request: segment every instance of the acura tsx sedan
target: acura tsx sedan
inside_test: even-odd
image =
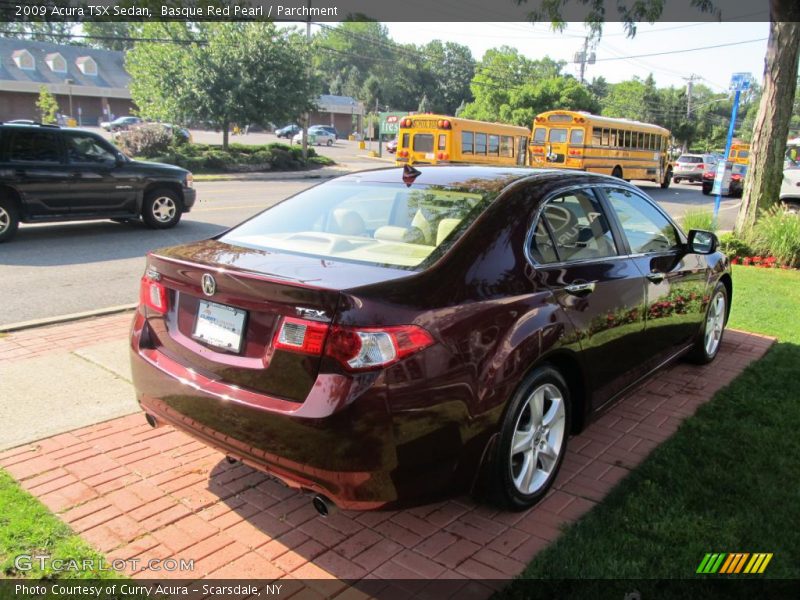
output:
[[[304,191],[213,238],[150,253],[130,338],[137,397],[151,425],[169,424],[239,460],[311,494],[321,514],[337,506],[362,510],[416,504],[468,491],[509,509],[524,509],[540,500],[553,482],[567,450],[568,436],[584,427],[593,415],[644,377],[682,354],[705,364],[717,355],[733,296],[730,268],[713,233],[696,230],[684,233],[657,204],[636,187],[614,178],[572,171],[453,166],[373,170],[343,176]]]

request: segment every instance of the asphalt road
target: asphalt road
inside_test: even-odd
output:
[[[0,326],[36,319],[51,317],[133,303],[137,301],[139,280],[144,269],[146,252],[154,249],[208,237],[236,224],[292,194],[315,184],[314,180],[297,181],[229,181],[197,183],[198,203],[176,228],[164,231],[151,231],[140,223],[118,224],[108,221],[37,225],[22,225],[14,241],[0,245]],[[713,205],[713,198],[701,195],[699,185],[679,184],[665,191],[652,184],[642,183],[642,189],[662,204],[671,215],[679,217],[688,209]],[[723,199],[720,221],[722,230],[732,228],[739,200]],[[380,166],[384,164],[364,161],[367,166]]]

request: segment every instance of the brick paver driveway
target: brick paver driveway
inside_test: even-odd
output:
[[[769,349],[772,339],[728,330],[718,360],[703,368],[680,363],[663,371],[614,406],[580,435],[572,438],[559,478],[547,498],[536,508],[522,513],[499,512],[464,497],[402,511],[357,513],[339,512],[324,520],[315,513],[309,497],[289,489],[261,473],[239,464],[228,464],[223,455],[168,427],[151,430],[140,413],[56,436],[0,453],[0,465],[92,544],[112,558],[162,559],[172,557],[195,560],[194,572],[174,574],[183,577],[246,578],[430,579],[461,578],[476,580],[508,579],[520,573],[528,561],[560,534],[560,525],[576,520],[598,502],[653,449],[673,433],[687,416]],[[130,571],[134,577],[163,577],[163,572]]]

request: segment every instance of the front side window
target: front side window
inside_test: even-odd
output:
[[[70,163],[103,164],[114,163],[116,159],[114,153],[103,145],[93,136],[78,134],[70,134],[66,136],[67,146],[67,156]]]
[[[19,130],[21,131],[10,131],[10,139],[8,149],[10,162],[21,163],[60,163],[59,140],[57,134],[53,132],[41,131]]]
[[[584,129],[572,129],[570,135],[570,144],[582,145],[584,141]]]
[[[414,269],[438,249],[446,247],[468,227],[494,198],[495,192],[478,193],[473,190],[439,186],[434,189],[416,184],[411,189],[401,183],[331,182],[307,190],[267,210],[223,235],[219,240],[230,245],[262,250],[309,255],[319,258]]]
[[[534,128],[533,140],[531,140],[535,143],[544,143],[546,140],[546,129],[541,127]]]
[[[537,253],[546,260],[550,251],[546,246],[539,227],[542,221],[546,222],[552,237],[554,247],[553,251],[560,262],[568,262],[609,257],[618,254],[610,227],[599,203],[594,195],[587,191],[576,191],[549,200],[541,213],[540,222],[535,230],[533,244],[538,247],[530,249],[535,260]],[[554,259],[545,262],[556,262]]]
[[[613,189],[606,192],[609,200],[620,222],[623,231],[633,254],[649,253],[670,251],[676,249],[680,246],[680,239],[677,230],[667,218],[649,201],[643,197],[628,190]]]
[[[594,146],[598,146],[602,144],[602,129],[595,127],[592,133],[592,143]]]

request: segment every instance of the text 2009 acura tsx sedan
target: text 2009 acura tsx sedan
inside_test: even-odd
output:
[[[530,506],[544,496],[564,458],[569,434],[581,428],[593,413],[648,373],[686,352],[698,362],[710,362],[718,352],[733,293],[729,265],[710,232],[690,231],[687,237],[653,201],[633,186],[609,177],[564,171],[470,167],[423,167],[419,171],[392,169],[351,174],[303,191],[215,238],[157,251],[149,256],[131,336],[133,372],[139,400],[151,424],[168,423],[227,453],[290,484],[317,494],[314,502],[323,513],[329,502],[351,509],[370,509],[421,502],[477,488],[512,510]]]

